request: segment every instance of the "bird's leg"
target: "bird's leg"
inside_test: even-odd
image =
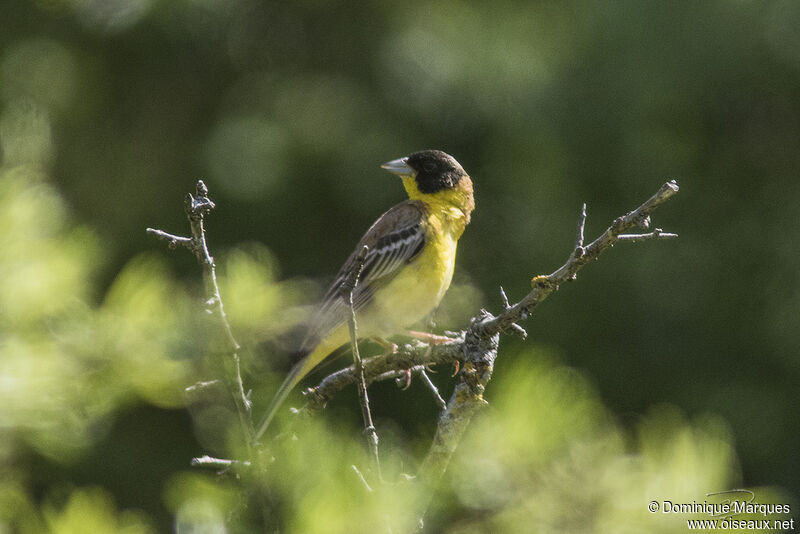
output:
[[[410,368],[403,371],[403,376],[396,379],[397,386],[403,391],[407,390],[410,387],[412,379],[412,372]]]
[[[426,342],[430,345],[434,345],[443,344],[452,341],[456,340],[447,336],[438,335],[427,332],[414,331],[412,330],[408,331],[408,335],[416,339]]]
[[[382,347],[385,351],[379,356],[387,356],[398,352],[398,345],[386,339],[377,337],[372,337],[370,340]],[[398,379],[397,382],[401,389],[405,390],[410,387],[412,374],[410,369],[405,369],[403,377]]]
[[[428,343],[428,352],[430,352],[432,346],[442,344],[456,340],[447,336],[436,335],[428,332],[410,331],[407,334],[412,337]],[[458,360],[453,360],[454,371],[451,376],[455,376],[458,372],[460,367]]]

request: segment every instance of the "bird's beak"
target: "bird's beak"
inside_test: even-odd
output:
[[[382,168],[394,174],[401,176],[405,176],[412,175],[415,171],[407,164],[408,158],[404,157],[402,158],[396,159],[385,163],[381,165]]]

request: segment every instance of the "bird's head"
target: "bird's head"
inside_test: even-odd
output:
[[[463,210],[468,219],[474,207],[472,180],[455,158],[440,150],[423,150],[383,164],[382,168],[401,177],[404,186],[410,198],[429,202],[442,202],[451,204]]]

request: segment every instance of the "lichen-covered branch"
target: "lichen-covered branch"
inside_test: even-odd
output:
[[[499,344],[499,332],[489,333],[478,325],[492,317],[486,310],[481,310],[480,314],[473,319],[465,337],[462,347],[464,363],[457,377],[456,386],[445,408],[440,415],[432,445],[420,469],[419,477],[432,486],[445,471],[451,456],[455,450],[474,413],[487,404],[483,397],[486,386],[491,379]]]
[[[622,233],[636,226],[648,229],[652,212],[678,192],[678,186],[675,180],[664,184],[654,195],[633,211],[614,220],[605,232],[587,246],[583,245],[584,228],[586,217],[585,206],[580,214],[576,246],[565,263],[550,275],[537,276],[532,279],[532,290],[519,302],[510,306],[506,304],[503,311],[495,317],[484,309],[472,320],[462,343],[464,365],[458,376],[455,389],[448,402],[447,407],[440,415],[432,445],[422,464],[419,476],[430,485],[434,485],[445,471],[450,459],[475,413],[486,404],[482,394],[491,378],[499,344],[499,333],[513,328],[518,321],[526,319],[535,306],[546,298],[562,284],[574,279],[580,269],[619,241]],[[639,237],[643,239],[665,238],[677,236],[659,231]],[[625,240],[637,240],[627,236]]]

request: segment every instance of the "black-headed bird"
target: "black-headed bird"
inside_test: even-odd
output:
[[[350,339],[348,320],[350,310],[342,284],[358,260],[357,256],[366,244],[368,249],[358,283],[353,293],[353,303],[357,316],[359,337],[384,339],[398,333],[424,317],[437,307],[450,285],[454,271],[457,243],[470,219],[474,206],[472,181],[459,163],[451,156],[439,150],[424,150],[383,164],[382,168],[400,177],[409,198],[388,210],[369,228],[339,272],[310,321],[308,331],[300,350],[300,358],[281,385],[259,427],[256,440],[264,433],[281,404],[294,386],[334,351]]]

